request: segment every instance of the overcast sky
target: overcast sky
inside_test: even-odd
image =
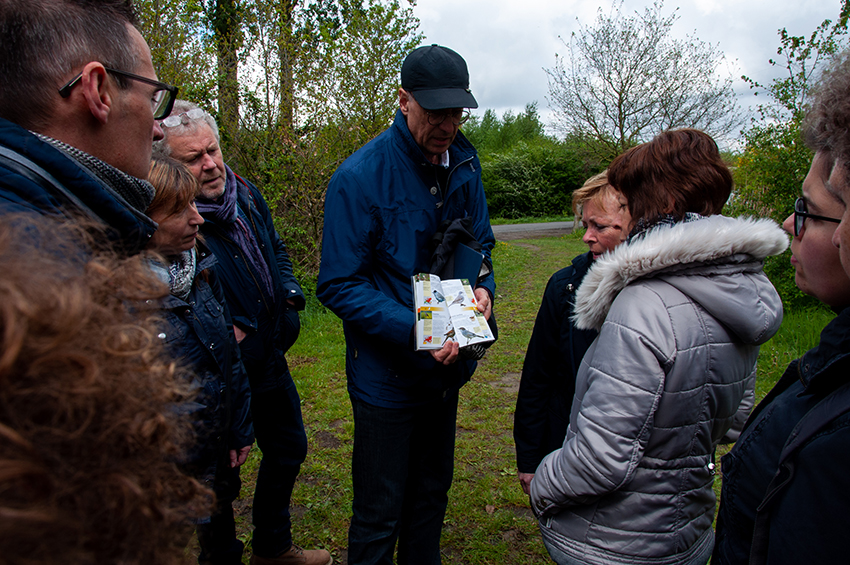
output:
[[[419,0],[413,11],[420,21],[420,30],[425,36],[424,44],[436,43],[450,47],[460,53],[467,61],[471,77],[471,89],[479,104],[479,115],[487,108],[495,109],[500,117],[505,110],[522,111],[527,103],[537,101],[540,114],[548,122],[548,80],[543,68],[553,68],[556,54],[569,55],[559,36],[569,43],[570,34],[579,29],[579,24],[588,25],[595,21],[598,6],[610,13],[611,1],[569,0]],[[767,63],[779,45],[778,30],[784,27],[793,35],[809,36],[824,19],[836,20],[840,7],[840,0],[695,0],[685,3],[666,0],[662,13],[668,16],[679,4],[679,20],[673,25],[673,35],[679,39],[691,34],[705,42],[718,45],[736,79],[735,87],[743,106],[752,104],[753,95],[746,84],[737,78],[744,74],[766,83],[779,72]],[[623,13],[632,14],[651,4],[651,0],[624,0]]]

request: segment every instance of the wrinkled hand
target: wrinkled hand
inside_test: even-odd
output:
[[[437,350],[431,350],[430,353],[436,361],[444,365],[450,365],[458,360],[460,345],[455,341],[450,340],[445,343],[441,349]]]
[[[237,467],[242,465],[246,461],[252,445],[248,445],[236,450],[230,450],[229,455],[231,468]]]
[[[523,491],[526,495],[530,495],[530,488],[531,482],[534,476],[534,473],[521,473],[521,472],[517,474]]]
[[[492,305],[489,293],[484,287],[479,287],[474,289],[474,293],[478,310],[483,313],[485,319],[489,320],[492,312]]]
[[[233,329],[234,333],[237,343],[241,343],[247,335],[246,333],[237,326],[233,324]]]

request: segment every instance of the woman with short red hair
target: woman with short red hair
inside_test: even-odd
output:
[[[685,129],[663,133],[617,158],[609,167],[608,182],[626,197],[632,217],[628,241],[596,261],[577,292],[574,318],[578,327],[599,330],[579,369],[569,426],[563,447],[548,455],[539,466],[531,484],[531,499],[549,553],[558,564],[622,564],[705,565],[712,551],[714,448],[735,425],[739,430],[751,402],[744,399],[753,386],[759,346],[776,333],[782,320],[781,300],[762,270],[764,257],[783,252],[789,242],[780,228],[770,220],[734,219],[719,215],[731,191],[732,179],[713,139],[699,130]]]

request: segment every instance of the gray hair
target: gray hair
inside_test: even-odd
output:
[[[97,61],[105,66],[132,72],[138,68],[142,58],[131,38],[127,25],[136,25],[136,16],[132,0],[101,0],[97,2],[86,0],[0,0],[0,77],[4,78],[0,92],[0,116],[29,129],[39,131],[50,123],[54,106],[59,96],[57,90],[72,77],[71,73],[90,62]],[[129,88],[129,80],[114,76],[120,88]]]
[[[828,68],[824,71],[820,80],[813,89],[811,107],[804,120],[804,132],[807,145],[815,152],[830,151],[838,162],[842,162],[846,167],[850,162],[850,48],[836,56]]]
[[[170,137],[179,137],[196,134],[199,126],[205,124],[210,128],[217,142],[220,143],[220,136],[217,124],[212,116],[198,105],[189,101],[177,99],[169,116],[177,116],[182,118],[179,124],[174,126],[167,126],[163,125],[162,129],[164,134],[164,139],[153,142],[153,152],[152,156],[155,158],[170,157],[171,153],[171,149],[168,142]],[[187,113],[198,108],[204,112],[202,116],[193,119],[188,117]]]

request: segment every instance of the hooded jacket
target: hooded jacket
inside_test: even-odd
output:
[[[333,175],[327,191],[321,265],[317,286],[317,298],[342,319],[347,348],[346,366],[349,395],[375,406],[395,408],[417,405],[437,399],[450,389],[457,389],[468,381],[476,366],[475,361],[462,359],[449,366],[439,365],[428,352],[414,352],[412,335],[415,322],[411,276],[417,273],[428,272],[431,260],[430,240],[443,221],[471,217],[473,233],[488,261],[494,242],[481,177],[481,167],[475,150],[460,131],[449,149],[449,170],[441,171],[428,161],[412,136],[402,113],[398,110],[393,125],[346,160]],[[492,297],[496,288],[491,272],[479,285],[487,289]],[[437,172],[445,173],[445,181],[440,184]]]
[[[540,465],[531,486],[531,498],[545,541],[581,563],[634,563],[683,564],[710,549],[715,498],[712,488],[714,469],[712,459],[715,446],[732,425],[748,385],[754,378],[759,346],[775,334],[782,320],[782,301],[761,269],[764,257],[782,252],[789,245],[787,235],[773,221],[711,217],[659,227],[597,259],[578,291],[575,317],[578,328],[596,328],[601,332],[584,357],[579,371],[569,427],[563,447],[547,456]]]

